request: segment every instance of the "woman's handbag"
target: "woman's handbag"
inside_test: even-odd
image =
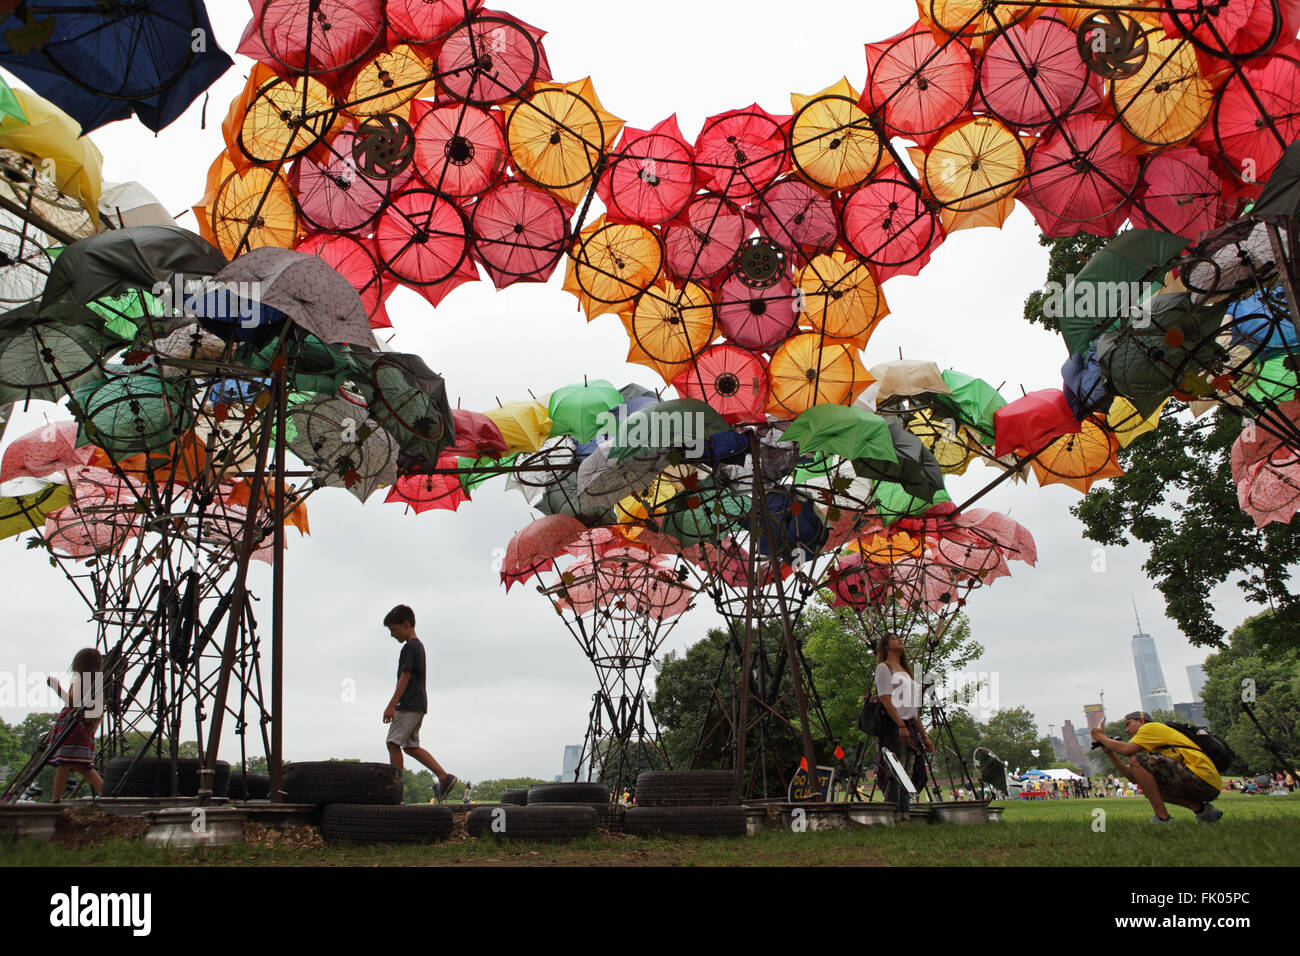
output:
[[[858,729],[869,736],[879,738],[887,735],[893,723],[886,709],[877,696],[872,695],[864,698],[858,719]]]

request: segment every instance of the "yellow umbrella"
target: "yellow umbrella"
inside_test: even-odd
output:
[[[920,557],[926,548],[922,540],[914,538],[905,531],[891,536],[883,536],[876,532],[870,540],[858,539],[858,547],[864,558],[876,563],[894,563],[908,557]]]
[[[102,154],[89,138],[83,137],[79,123],[48,101],[26,90],[14,89],[14,94],[27,118],[26,122],[9,115],[0,116],[0,149],[12,150],[30,158],[60,192],[81,202],[92,221],[98,225],[98,206],[102,189]]]
[[[1114,399],[1107,413],[1107,421],[1121,448],[1126,447],[1140,436],[1157,428],[1163,411],[1168,401],[1164,400],[1151,416],[1143,418],[1132,403],[1120,395]]]
[[[228,153],[222,153],[209,170],[208,189],[202,202],[193,208],[203,237],[214,244],[230,259],[261,246],[293,248],[297,237],[297,211],[292,192],[284,178],[270,168],[258,167],[239,170]]]
[[[878,324],[889,312],[884,296],[869,266],[860,260],[850,258],[837,248],[833,253],[819,255],[797,272],[796,283],[803,296],[803,310],[800,323],[833,338],[846,340],[863,349]]]
[[[618,524],[629,525],[645,525],[651,517],[660,515],[663,511],[663,506],[683,491],[684,486],[665,475],[659,475],[645,492],[628,496],[617,503],[615,509]]]
[[[1149,49],[1144,63],[1133,76],[1113,79],[1111,97],[1115,112],[1126,129],[1144,143],[1164,147],[1184,142],[1192,138],[1208,120],[1214,104],[1215,92],[1208,78],[1201,73],[1195,47],[1184,39],[1166,36],[1163,26],[1156,24],[1146,30],[1144,37]]]
[[[1014,196],[1024,180],[1028,163],[1024,146],[1017,135],[993,117],[981,116],[954,124],[939,134],[932,147],[924,156],[923,171],[926,186],[931,195],[946,209],[961,213],[967,213],[1007,201]]]
[[[346,96],[347,111],[355,116],[370,116],[382,113],[395,113],[423,92],[426,86],[433,82],[433,62],[431,58],[406,44],[401,44],[377,55],[359,70]]]
[[[968,431],[963,427],[956,427],[952,420],[939,418],[932,409],[921,409],[914,414],[907,426],[908,431],[917,437],[935,457],[944,473],[959,475],[964,474],[972,460],[978,456],[977,443],[971,442]]]
[[[617,312],[651,286],[660,273],[663,261],[663,248],[658,236],[648,228],[633,224],[607,223],[603,214],[574,240],[567,266],[564,289],[577,296],[589,320],[607,312]]]
[[[28,494],[11,497],[0,497],[0,540],[29,531],[43,528],[46,516],[68,504],[72,489],[66,485],[49,484],[42,489]]]
[[[713,300],[708,290],[693,282],[687,282],[680,286],[670,280],[664,280],[655,284],[637,299],[632,312],[620,315],[631,341],[628,361],[652,368],[667,382],[671,382],[716,336]]]
[[[776,418],[792,419],[816,404],[834,404],[849,405],[873,380],[861,363],[855,347],[839,342],[826,340],[818,333],[801,333],[786,339],[773,354],[769,368],[771,383],[767,411]]]
[[[1003,29],[1026,19],[1033,6],[1003,2],[990,3],[986,0],[916,0],[921,19],[929,25],[941,43],[950,36],[964,36],[975,50],[981,50]]]
[[[795,167],[810,182],[827,190],[844,190],[863,184],[882,168],[892,162],[866,115],[858,105],[862,95],[844,79],[812,96],[791,95],[794,112],[791,130],[791,153]]]
[[[497,425],[506,443],[507,453],[528,452],[538,452],[550,433],[552,422],[545,402],[533,400],[509,402],[497,408],[488,410],[483,413]]]
[[[1057,439],[1030,463],[1041,487],[1059,482],[1087,494],[1093,483],[1104,478],[1125,474],[1115,457],[1119,446],[1117,438],[1096,419],[1090,417],[1081,422],[1081,433],[1064,435]]]
[[[604,110],[588,78],[569,84],[536,83],[531,93],[510,105],[506,127],[507,146],[516,166],[525,177],[572,205],[577,205],[587,194],[594,169],[622,128],[623,121]]]
[[[341,124],[332,123],[336,116],[334,99],[326,85],[314,79],[299,77],[291,81],[280,78],[269,72],[269,80],[254,88],[250,85],[260,76],[255,70],[242,96],[232,105],[231,114],[222,126],[231,153],[239,151],[254,163],[278,166],[301,155],[326,137]]]

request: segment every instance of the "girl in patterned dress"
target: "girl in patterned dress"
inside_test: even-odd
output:
[[[77,653],[72,663],[73,685],[65,690],[53,676],[49,678],[50,685],[66,704],[57,717],[52,734],[55,739],[67,728],[71,728],[50,763],[56,767],[52,802],[60,802],[71,770],[75,770],[90,782],[93,791],[97,797],[102,791],[102,779],[93,766],[95,732],[102,713],[102,656],[95,648],[85,648]]]

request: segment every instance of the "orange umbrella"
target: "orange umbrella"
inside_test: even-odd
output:
[[[775,350],[770,363],[771,388],[767,411],[775,417],[792,419],[816,404],[825,403],[849,405],[873,380],[859,360],[856,348],[843,343],[827,340],[817,333],[801,333],[787,339]]]
[[[864,348],[877,325],[890,312],[871,268],[865,262],[850,258],[842,250],[836,249],[833,253],[819,255],[800,270],[796,277],[797,287],[802,295],[803,312],[799,324],[824,333],[828,337],[847,340],[860,349]]]
[[[587,193],[593,173],[623,126],[623,121],[604,110],[588,78],[569,84],[535,83],[532,91],[509,107],[506,129],[507,146],[517,168],[521,174],[571,205],[577,205]]]
[[[861,95],[844,79],[812,96],[791,95],[794,112],[790,137],[792,158],[796,169],[811,183],[830,191],[850,189],[866,182],[872,175],[892,162],[864,111],[858,106]]]
[[[1096,480],[1125,474],[1116,457],[1119,443],[1115,436],[1097,419],[1090,417],[1081,422],[1081,431],[1076,434],[1065,434],[1050,444],[1031,464],[1041,486],[1062,483],[1086,494]]]
[[[431,100],[434,96],[433,63],[431,58],[413,47],[400,43],[390,50],[380,53],[361,67],[357,72],[345,97],[347,111],[358,118],[385,113],[402,113],[411,100],[426,94]]]
[[[634,224],[607,223],[603,214],[575,239],[568,262],[564,288],[578,298],[589,320],[607,312],[617,312],[651,286],[660,273],[663,261],[663,250],[658,236],[648,228]]]
[[[1147,57],[1134,75],[1113,79],[1110,98],[1116,114],[1125,128],[1142,142],[1159,147],[1171,146],[1190,140],[1207,121],[1214,106],[1215,90],[1209,79],[1201,73],[1196,48],[1183,38],[1166,36],[1163,26],[1156,24],[1147,29],[1142,40],[1147,46]]]
[[[716,336],[713,299],[708,290],[693,282],[686,282],[679,286],[671,280],[661,280],[637,298],[632,312],[619,315],[632,342],[627,360],[652,368],[667,382],[671,382],[703,351]]]

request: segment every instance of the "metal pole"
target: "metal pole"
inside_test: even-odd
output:
[[[269,770],[271,803],[281,802],[281,783],[283,752],[283,664],[284,609],[285,485],[285,463],[287,388],[283,356],[276,358],[282,365],[275,375],[275,481],[273,506],[274,534],[272,618],[272,686],[271,690],[272,748]]]

